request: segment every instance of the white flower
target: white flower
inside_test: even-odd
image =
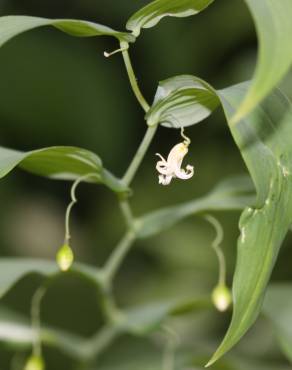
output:
[[[160,157],[161,160],[157,161],[156,168],[159,173],[159,184],[165,185],[169,185],[173,178],[179,178],[184,180],[189,179],[193,176],[194,172],[193,166],[189,165],[186,166],[186,169],[182,169],[181,167],[184,156],[188,153],[188,145],[189,143],[185,141],[174,146],[170,152],[166,160],[158,153],[155,154]]]

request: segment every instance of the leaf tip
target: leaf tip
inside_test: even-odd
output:
[[[215,362],[217,362],[218,359],[219,361],[219,358],[224,354],[220,353],[220,347],[213,355],[206,365],[203,367],[207,368],[211,367]]]

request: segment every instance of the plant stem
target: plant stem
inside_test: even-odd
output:
[[[216,236],[214,241],[212,242],[212,246],[216,254],[218,260],[219,268],[219,272],[218,285],[223,286],[226,284],[226,266],[225,257],[220,245],[223,239],[224,235],[223,230],[221,225],[216,218],[210,215],[206,215],[205,218],[210,224],[212,224],[216,232]]]
[[[31,312],[32,328],[34,329],[35,333],[35,338],[33,342],[33,354],[34,356],[41,357],[42,350],[41,347],[41,321],[40,316],[41,302],[44,295],[46,291],[46,289],[43,285],[36,290],[36,291],[33,296],[31,306]]]
[[[139,147],[122,180],[126,186],[129,186],[135,175],[148,149],[156,132],[157,128],[157,126],[152,126],[148,127],[144,137]]]
[[[134,220],[131,208],[128,201],[124,199],[121,199],[119,203],[121,210],[127,225],[128,229],[132,229],[133,228]]]
[[[128,44],[125,42],[121,42],[120,44],[125,65],[128,75],[132,89],[137,99],[144,110],[146,112],[150,109],[149,105],[145,99],[138,85],[137,81],[128,52]]]
[[[114,340],[120,333],[118,328],[113,326],[107,325],[106,325],[98,331],[98,333],[86,343],[83,349],[87,359],[90,359],[86,361],[86,365],[90,364],[91,361],[94,362],[94,359],[98,358],[98,357]]]
[[[110,285],[114,278],[117,272],[125,257],[133,243],[135,239],[135,234],[133,231],[129,230],[121,240],[113,251],[109,258],[104,267],[105,281],[106,285]]]

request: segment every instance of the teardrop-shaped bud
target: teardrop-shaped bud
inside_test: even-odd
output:
[[[212,300],[216,308],[221,312],[222,312],[226,311],[232,302],[232,296],[230,291],[226,285],[217,285],[213,291],[212,294]]]
[[[71,266],[74,260],[74,256],[73,252],[71,248],[68,244],[64,244],[59,250],[57,253],[56,258],[56,260],[60,269],[63,271],[67,271]]]
[[[24,370],[45,370],[45,364],[42,357],[33,355],[27,360]]]

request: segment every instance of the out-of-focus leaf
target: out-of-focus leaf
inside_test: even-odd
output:
[[[281,347],[284,353],[292,363],[292,284],[274,284],[268,288],[263,307],[263,312],[269,319],[272,323],[274,328]]]
[[[132,31],[135,36],[138,36],[140,33],[142,28],[150,28],[154,26],[163,18],[167,16],[176,17],[185,17],[197,14],[211,4],[215,0],[157,0],[150,3],[135,13],[128,21],[126,27],[128,30]]]
[[[102,167],[102,163],[99,157],[94,153],[87,150],[75,147],[67,147],[62,146],[58,147],[50,147],[28,152],[23,152],[0,147],[0,179],[5,176],[17,166],[29,172],[54,179],[67,180],[73,180],[91,173],[93,177],[87,177],[84,181],[95,183],[103,183],[115,192],[126,192],[127,188],[117,179]]]
[[[268,95],[271,90],[275,87],[288,71],[292,61],[292,44],[291,40],[292,28],[292,4],[291,0],[245,0],[252,14],[258,34],[259,44],[259,52],[258,61],[253,81],[241,104],[238,106],[232,121],[236,122],[245,116],[254,109],[259,102]]]
[[[23,349],[30,348],[37,336],[37,334],[31,326],[30,320],[4,307],[0,307],[0,342],[4,342],[12,347],[23,348]],[[87,341],[83,338],[77,336],[60,330],[43,326],[41,330],[41,336],[42,342],[46,345],[53,346],[61,350],[71,356],[80,359],[85,358],[84,345]]]
[[[250,179],[246,176],[239,176],[221,182],[208,194],[201,198],[185,203],[155,211],[148,214],[137,220],[138,237],[143,238],[152,236],[172,226],[183,219],[191,215],[208,211],[235,210],[241,210],[255,201],[254,195],[253,194],[254,188]]]
[[[166,127],[178,128],[192,125],[200,122],[210,115],[220,103],[219,99],[210,86],[205,82],[196,77],[189,75],[180,75],[160,82],[154,100],[153,104],[146,116],[147,124],[150,126],[155,125],[159,123]]]
[[[161,302],[156,302],[138,307],[129,308],[126,312],[126,320],[123,325],[126,330],[132,333],[140,335],[144,335],[158,328],[164,320],[173,315],[181,315],[193,311],[198,311],[204,309],[213,307],[210,297],[202,297],[200,298],[193,298],[180,301],[176,300],[172,300]]]
[[[40,275],[44,277],[48,277],[56,274],[61,273],[56,263],[52,261],[35,259],[23,258],[0,258],[0,298],[4,295],[20,280],[27,275],[32,273]],[[98,286],[100,283],[100,275],[99,270],[95,269],[83,264],[75,263],[70,270],[71,271],[79,276],[89,280],[94,284]]]
[[[86,21],[70,19],[50,19],[27,16],[4,16],[0,18],[0,47],[14,37],[22,33],[39,27],[48,26],[52,26],[64,32],[73,36],[84,37],[101,36],[99,35],[112,36],[122,41],[133,42],[136,38],[130,34],[116,31],[108,27],[95,23]]]
[[[235,370],[283,370],[289,370],[289,367],[275,361],[274,363],[271,361],[258,360],[254,359],[253,360],[249,359],[246,358],[236,356],[229,356],[231,357],[229,361],[227,360],[230,367],[230,369]]]
[[[233,283],[233,317],[227,333],[222,343],[209,363],[209,365],[213,363],[236,344],[255,321],[261,309],[265,291],[282,242],[292,221],[292,104],[278,88],[246,118],[235,124],[230,125],[231,131],[256,186],[258,198],[255,208],[246,208],[241,217],[240,222],[241,236],[238,242],[238,252],[237,261]],[[227,118],[229,122],[249,88],[250,84],[246,83],[228,88],[218,93],[221,99]]]

